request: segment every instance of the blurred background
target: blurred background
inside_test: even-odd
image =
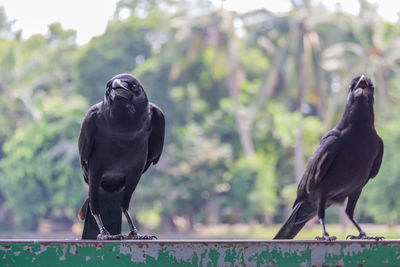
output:
[[[322,135],[336,124],[343,111],[350,79],[363,73],[372,78],[375,84],[375,102],[376,128],[386,144],[384,158],[379,175],[366,186],[356,209],[356,216],[370,234],[376,233],[391,238],[400,237],[400,153],[400,27],[397,13],[400,9],[393,1],[319,1],[303,0],[281,1],[245,1],[121,0],[100,4],[94,1],[0,1],[0,238],[79,238],[82,227],[76,216],[88,188],[83,180],[78,160],[77,139],[82,119],[89,106],[102,100],[106,81],[117,73],[130,72],[141,80],[151,101],[163,109],[167,120],[166,141],[161,161],[142,177],[131,204],[141,231],[155,234],[162,238],[272,238],[289,211],[296,196],[296,185],[310,156],[317,146]],[[357,231],[344,215],[342,206],[328,208],[328,232],[342,238]],[[320,233],[320,226],[311,221],[297,238],[313,238]],[[44,23],[45,27],[35,31],[35,23]]]

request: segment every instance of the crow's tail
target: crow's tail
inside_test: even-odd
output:
[[[87,212],[88,206],[89,198],[86,198],[83,203],[80,209],[78,214],[78,218],[81,220],[85,220]]]
[[[99,198],[100,204],[100,216],[106,229],[110,232],[111,235],[116,235],[121,233],[122,213],[120,202],[120,197],[115,194],[104,193],[104,191]],[[95,219],[90,210],[89,199],[87,198],[84,202],[79,212],[78,216],[81,220],[85,219],[84,226],[82,235],[82,239],[97,239],[97,236],[100,232],[97,224]]]
[[[290,214],[282,226],[279,231],[273,239],[293,239],[297,234],[303,227],[307,222],[309,220],[316,215],[316,208],[312,205],[310,203],[301,201],[296,204],[293,208]]]

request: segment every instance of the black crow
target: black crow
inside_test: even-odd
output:
[[[151,239],[156,237],[139,235],[128,211],[131,197],[142,175],[151,165],[157,163],[162,153],[165,130],[165,121],[163,113],[160,108],[148,101],[146,94],[142,85],[136,78],[128,74],[120,74],[107,81],[106,90],[103,101],[92,106],[87,113],[83,121],[78,142],[81,167],[85,181],[89,186],[89,196],[85,201],[79,213],[79,217],[85,221],[82,239]],[[122,212],[124,214],[131,229],[128,235],[121,235]]]
[[[277,234],[273,239],[292,239],[313,216],[318,215],[319,220],[322,227],[322,236],[316,239],[333,240],[337,238],[329,235],[326,230],[324,221],[326,208],[335,203],[343,203],[347,197],[346,214],[359,231],[359,236],[348,235],[350,239],[379,239],[383,237],[368,237],[353,217],[355,206],[363,188],[369,180],[377,175],[382,161],[383,151],[383,142],[376,132],[374,125],[374,87],[370,79],[363,75],[353,79],[350,84],[345,111],[339,123],[321,139],[319,146],[310,159],[303,176],[298,186],[297,196],[290,214]]]

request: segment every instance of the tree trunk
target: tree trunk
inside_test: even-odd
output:
[[[194,226],[196,223],[196,213],[193,211],[192,211],[188,214],[189,224],[190,230],[192,231],[194,230]]]
[[[251,137],[250,128],[249,130],[250,122],[246,121],[241,112],[242,111],[239,99],[242,84],[245,79],[245,71],[240,65],[238,58],[238,46],[236,38],[232,37],[231,41],[229,43],[229,61],[231,68],[228,77],[227,83],[230,96],[232,101],[235,119],[240,140],[244,151],[247,156],[252,156],[255,152],[254,145]]]
[[[295,178],[298,185],[303,175],[303,162],[304,158],[303,139],[303,115],[300,111],[301,116],[298,125],[298,132],[296,137],[295,148]]]
[[[209,225],[214,225],[220,223],[220,209],[218,201],[218,198],[215,196],[211,196],[213,197],[210,197],[206,204],[205,210],[206,214],[206,224]]]
[[[264,213],[262,217],[262,221],[263,225],[267,226],[272,224],[273,222],[273,217],[272,215],[268,213]]]
[[[165,212],[162,212],[161,217],[162,215],[162,228],[163,232],[176,232],[177,230],[176,226],[173,220],[173,216],[169,213]]]
[[[302,47],[301,46],[300,53],[296,61],[296,66],[298,73],[298,90],[297,109],[300,114],[300,118],[299,120],[295,146],[295,179],[298,184],[301,178],[302,178],[303,172],[304,148],[303,150],[303,114],[302,107],[304,103],[304,99],[305,93],[307,89],[305,67],[306,67],[305,60],[304,46],[303,42],[300,42]],[[304,32],[305,32],[304,26],[301,24],[299,25],[301,32],[301,40],[303,41]]]

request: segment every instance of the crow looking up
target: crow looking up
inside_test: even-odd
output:
[[[374,112],[373,108],[374,98],[374,87],[370,79],[363,75],[353,79],[350,84],[345,111],[339,123],[321,139],[319,146],[310,159],[303,176],[298,186],[297,195],[292,211],[277,234],[273,239],[293,239],[309,219],[317,214],[322,228],[322,236],[316,239],[329,240],[336,240],[335,236],[329,236],[326,230],[324,221],[326,208],[335,203],[343,203],[347,197],[346,214],[360,232],[358,236],[350,235],[346,238],[357,239],[379,239],[383,237],[368,237],[353,217],[355,206],[363,188],[368,181],[376,176],[380,168],[383,154],[383,141],[376,133],[374,125]]]
[[[157,106],[149,102],[142,85],[137,79],[128,74],[119,74],[107,82],[103,101],[91,107],[84,118],[82,125],[78,144],[79,148],[80,162],[85,182],[89,184],[89,196],[85,201],[79,213],[79,217],[85,221],[82,239],[151,239],[156,237],[139,235],[128,211],[130,200],[142,174],[148,169],[151,164],[156,164],[161,156],[164,140],[165,122],[163,113]],[[130,227],[130,234],[121,236],[122,211],[125,216]]]

